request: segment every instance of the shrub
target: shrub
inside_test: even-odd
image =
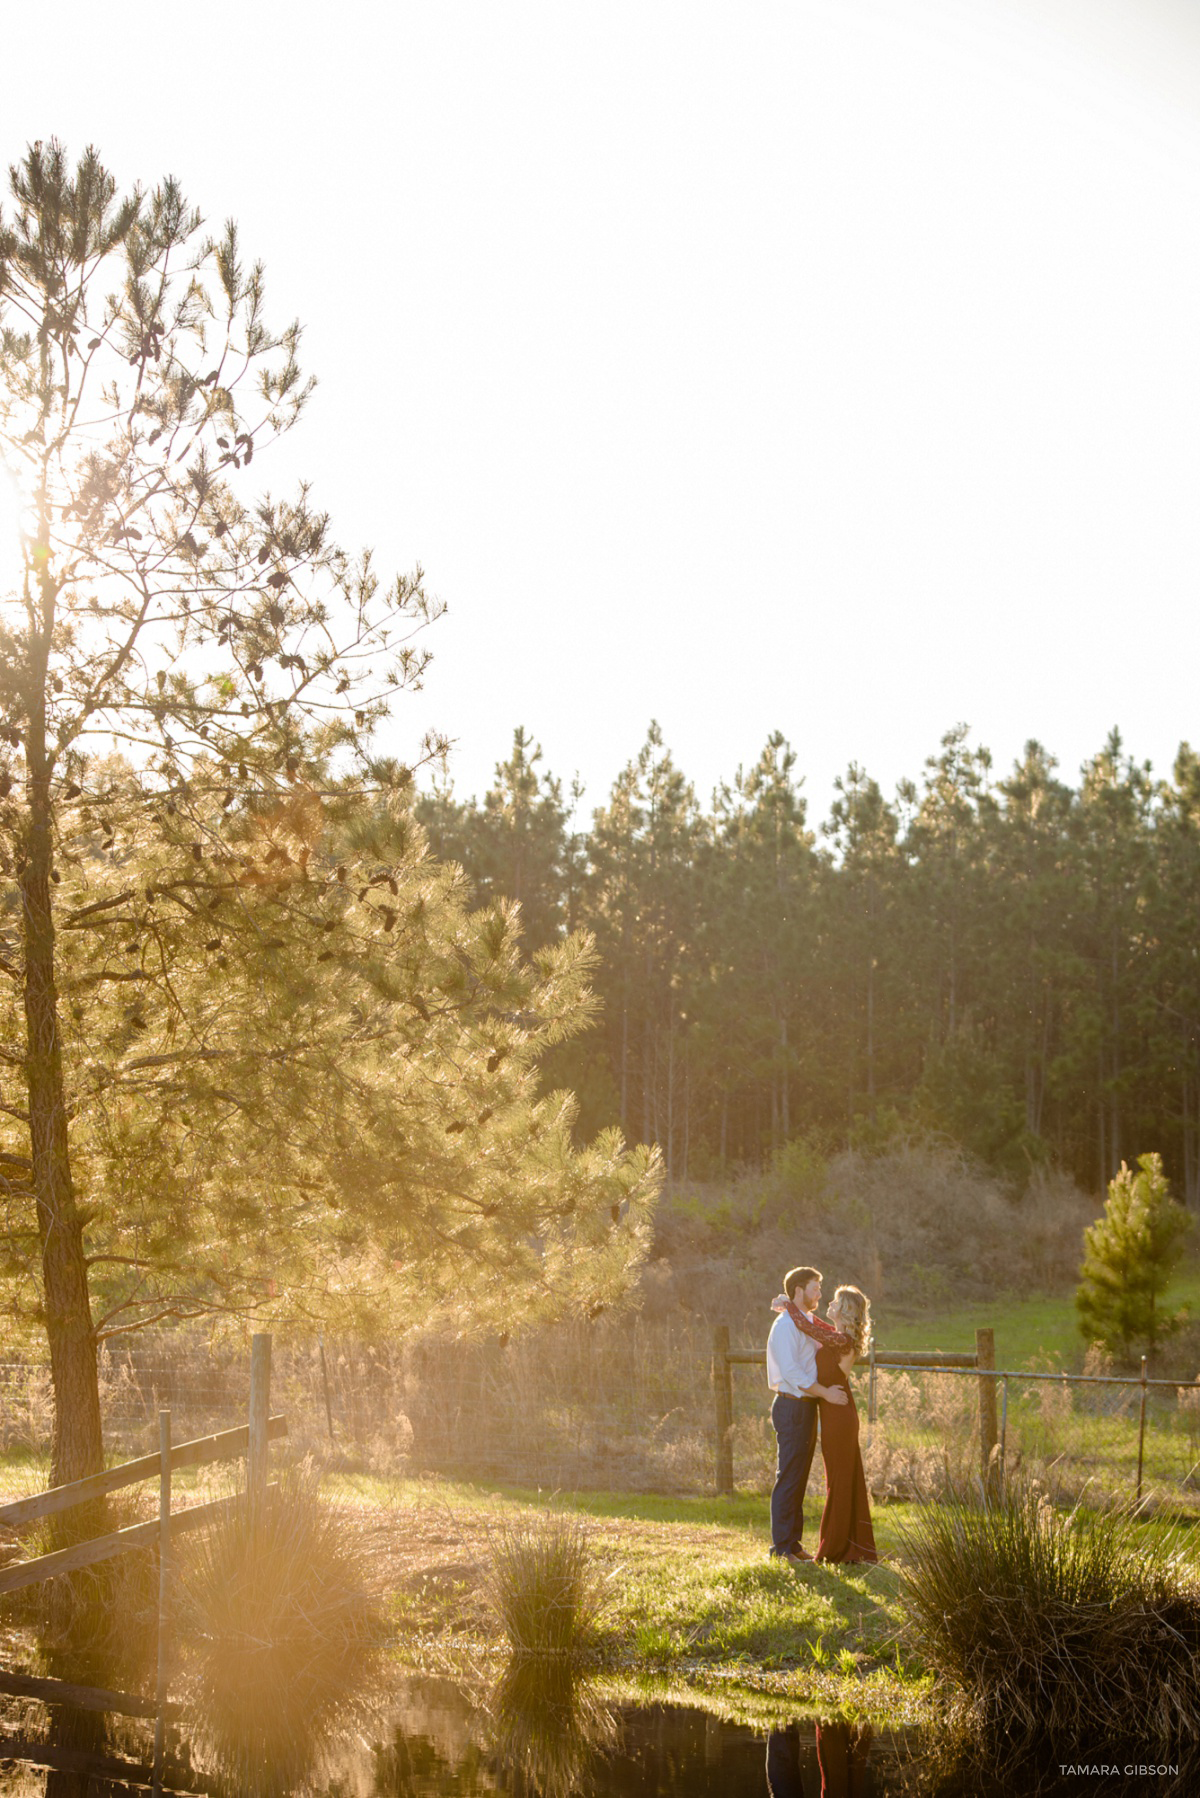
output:
[[[907,1633],[934,1672],[951,1686],[970,1721],[987,1733],[1005,1732],[1070,1742],[1128,1740],[1159,1746],[1189,1738],[1200,1710],[1200,1586],[1168,1535],[1150,1538],[1133,1512],[1059,1512],[1032,1486],[980,1509],[963,1501],[924,1510],[905,1528]]]
[[[1193,1220],[1171,1196],[1159,1154],[1140,1156],[1135,1173],[1123,1162],[1119,1174],[1109,1183],[1105,1214],[1084,1231],[1085,1255],[1076,1300],[1081,1332],[1128,1359],[1137,1345],[1144,1344],[1146,1353],[1152,1356],[1160,1340],[1180,1328],[1185,1314],[1164,1315],[1157,1307],[1179,1260]]]
[[[255,1516],[242,1503],[204,1534],[190,1537],[180,1573],[179,1630],[188,1656],[187,1696],[200,1736],[229,1782],[252,1795],[288,1791],[302,1778],[327,1740],[340,1731],[369,1674],[368,1650],[379,1638],[380,1621],[354,1520],[321,1501],[314,1467],[308,1461],[286,1470]]]
[[[580,1520],[555,1512],[502,1524],[490,1532],[490,1563],[483,1589],[515,1655],[572,1655],[585,1647],[609,1599],[609,1583],[599,1570],[587,1531]]]

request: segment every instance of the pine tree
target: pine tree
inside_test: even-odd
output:
[[[417,572],[387,584],[339,547],[305,487],[291,500],[257,492],[258,456],[300,419],[311,387],[298,366],[299,327],[267,327],[262,266],[245,263],[233,224],[212,239],[174,181],[123,196],[92,149],[72,169],[60,144],[35,144],[11,175],[12,216],[0,218],[0,458],[24,499],[22,559],[0,632],[0,870],[16,885],[0,933],[10,1012],[4,1098],[3,1190],[8,1271],[45,1322],[57,1408],[51,1478],[70,1481],[102,1464],[96,1345],[102,1330],[225,1307],[243,1316],[347,1303],[389,1268],[417,1304],[595,1303],[643,1249],[644,1206],[657,1178],[651,1158],[627,1158],[612,1135],[581,1156],[570,1149],[571,1101],[537,1094],[536,1055],[586,1020],[589,949],[579,938],[523,969],[511,915],[469,913],[461,880],[429,863],[409,813],[412,770],[379,756],[372,739],[395,694],[419,682],[426,657],[413,635],[437,613]]]
[[[1148,1355],[1180,1325],[1181,1317],[1163,1316],[1158,1305],[1181,1254],[1192,1220],[1171,1196],[1159,1154],[1151,1153],[1139,1157],[1136,1173],[1123,1163],[1118,1174],[1109,1184],[1105,1215],[1084,1231],[1085,1255],[1075,1301],[1082,1333],[1090,1340],[1100,1341],[1127,1360],[1137,1344],[1143,1344]]]
[[[871,1116],[882,1098],[903,1090],[905,1068],[914,1066],[919,1052],[908,1040],[908,1019],[919,1012],[904,972],[923,959],[911,936],[897,934],[897,919],[902,913],[904,867],[899,848],[899,819],[874,780],[854,762],[835,782],[836,795],[825,830],[838,860],[823,882],[824,933],[830,991],[823,1037],[833,1100],[830,1113],[845,1127],[861,1109]]]
[[[1081,900],[1075,936],[1076,951],[1088,968],[1088,979],[1076,995],[1074,1042],[1080,1062],[1077,1087],[1091,1095],[1095,1129],[1095,1161],[1102,1183],[1123,1162],[1146,1087],[1142,1058],[1150,993],[1147,962],[1146,910],[1152,877],[1153,790],[1148,764],[1138,764],[1125,754],[1119,732],[1113,730],[1099,754],[1086,764],[1074,812]]]
[[[701,922],[700,941],[713,992],[706,1005],[718,1080],[724,1079],[723,1105],[738,1086],[750,1113],[737,1137],[758,1152],[778,1145],[811,1119],[811,1094],[800,1089],[800,1075],[813,1008],[812,984],[816,965],[814,904],[816,867],[812,835],[805,827],[805,803],[794,775],[796,755],[780,732],[771,733],[757,763],[715,794],[709,917]],[[721,1129],[728,1153],[728,1123]]]
[[[1170,783],[1164,783],[1154,845],[1156,872],[1153,915],[1150,924],[1157,947],[1151,975],[1155,999],[1153,1048],[1157,1091],[1166,1099],[1178,1151],[1184,1201],[1194,1211],[1200,1204],[1200,972],[1195,943],[1196,919],[1200,901],[1200,758],[1186,742],[1180,745]]]
[[[691,1146],[690,991],[697,901],[695,874],[697,843],[701,828],[694,792],[666,749],[659,726],[652,721],[644,747],[616,780],[607,806],[595,812],[583,917],[596,936],[603,960],[598,982],[615,1069],[622,1122],[627,1131],[661,1146],[670,1175],[682,1173]]]
[[[496,765],[494,782],[481,806],[455,801],[451,784],[438,784],[418,801],[417,816],[426,826],[436,853],[461,864],[482,904],[509,899],[520,907],[520,934],[527,950],[536,950],[560,939],[568,925],[570,872],[567,816],[560,780],[541,769],[542,749],[522,727],[514,729],[511,758]]]
[[[1072,926],[1079,885],[1074,866],[1071,792],[1055,775],[1056,761],[1033,739],[998,790],[1002,803],[989,819],[985,853],[989,874],[985,985],[988,1005],[995,1017],[997,1046],[1010,1088],[1023,1104],[1023,1145],[1031,1156],[1043,1154],[1052,1125],[1063,1121],[1052,1115],[1064,1010],[1078,966],[1072,947]]]

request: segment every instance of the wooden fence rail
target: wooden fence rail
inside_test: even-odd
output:
[[[156,1721],[152,1775],[154,1794],[163,1793],[165,1722],[167,1714],[167,1634],[172,1540],[180,1534],[223,1517],[245,1501],[252,1519],[261,1513],[265,1492],[268,1442],[287,1433],[284,1416],[270,1417],[271,1336],[258,1332],[251,1339],[250,1398],[248,1424],[173,1446],[168,1409],[159,1412],[160,1452],[0,1507],[0,1523],[19,1524],[54,1515],[152,1478],[159,1481],[159,1518],[82,1541],[33,1559],[0,1568],[0,1595],[94,1564],[129,1551],[158,1544],[160,1552],[159,1628],[156,1697],[152,1708]],[[171,1476],[175,1469],[242,1457],[248,1462],[246,1495],[209,1501],[173,1513],[171,1503]],[[68,1765],[65,1761],[43,1761],[48,1765]]]
[[[995,1386],[994,1332],[990,1329],[977,1329],[975,1352],[877,1350],[872,1342],[868,1356],[870,1421],[874,1421],[876,1369],[890,1367],[979,1369],[979,1400],[981,1465],[985,1481],[995,1476],[995,1450],[998,1438]],[[714,1329],[712,1367],[715,1421],[715,1483],[718,1494],[733,1495],[735,1488],[732,1445],[734,1417],[731,1369],[735,1366],[753,1366],[765,1369],[765,1348],[758,1350],[731,1349],[727,1324]]]
[[[159,1541],[161,1526],[158,1518],[143,1523],[127,1526],[24,1562],[12,1563],[0,1569],[0,1594],[16,1591],[46,1579],[77,1570],[129,1551],[152,1546]],[[169,1520],[172,1539],[202,1524],[215,1522],[231,1513],[241,1501],[237,1496],[203,1503],[172,1515]]]
[[[35,1698],[46,1704],[69,1705],[79,1708],[140,1718],[153,1718],[156,1713],[155,1701],[134,1694],[0,1669],[0,1693]],[[168,1717],[179,1718],[185,1714],[182,1704],[167,1704]]]
[[[0,1524],[20,1525],[63,1511],[149,1479],[161,1478],[162,1453],[154,1453],[114,1467],[99,1474],[0,1506]],[[243,1425],[173,1446],[170,1455],[170,1471],[239,1457],[248,1451],[249,1425]],[[276,1439],[287,1435],[287,1418],[279,1413],[268,1420],[267,1439]]]
[[[178,1776],[168,1774],[165,1784],[161,1770],[117,1757],[0,1734],[0,1760],[27,1763],[33,1767],[76,1776],[65,1789],[93,1791],[93,1781],[101,1781],[119,1791],[132,1793],[148,1789],[163,1798],[176,1794],[205,1798],[222,1790],[215,1782],[203,1781],[189,1770]]]

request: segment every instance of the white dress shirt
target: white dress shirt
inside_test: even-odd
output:
[[[806,1389],[816,1384],[816,1342],[797,1328],[785,1311],[776,1317],[770,1331],[766,1350],[768,1386],[774,1391],[787,1393],[794,1397],[804,1397]],[[811,1314],[802,1313],[811,1320]]]

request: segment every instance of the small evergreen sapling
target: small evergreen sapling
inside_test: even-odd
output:
[[[1135,1173],[1125,1162],[1109,1186],[1104,1216],[1084,1230],[1085,1255],[1075,1301],[1081,1330],[1091,1340],[1100,1342],[1124,1359],[1131,1359],[1138,1344],[1151,1356],[1160,1342],[1180,1327],[1185,1313],[1163,1314],[1158,1305],[1180,1258],[1192,1219],[1171,1196],[1159,1153],[1140,1156]]]

